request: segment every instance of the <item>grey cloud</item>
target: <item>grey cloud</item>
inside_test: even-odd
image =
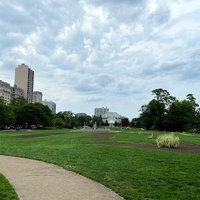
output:
[[[169,21],[170,17],[170,13],[171,15],[169,8],[167,7],[162,7],[158,9],[157,8],[156,12],[152,13],[150,16],[153,22],[157,25],[161,25]]]
[[[111,0],[107,1],[99,0],[95,0],[91,1],[86,1],[89,3],[91,2],[96,5],[101,6],[108,10],[111,17],[120,21],[121,22],[127,22],[131,23],[137,20],[144,10],[144,8],[146,5],[146,1],[144,0],[123,0]]]
[[[88,91],[92,91],[96,93],[97,91],[102,93],[104,91],[110,90],[110,88],[112,88],[115,81],[112,77],[108,75],[100,74],[101,75],[82,77],[78,80],[78,84],[74,87],[79,91],[83,91],[81,92]]]

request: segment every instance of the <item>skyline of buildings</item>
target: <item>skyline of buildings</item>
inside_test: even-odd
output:
[[[13,98],[21,97],[21,96],[25,98],[26,99],[28,103],[40,103],[49,107],[53,114],[56,114],[56,103],[52,101],[48,101],[47,99],[43,100],[43,96],[42,92],[38,91],[34,91],[34,70],[30,69],[28,65],[22,64],[18,65],[15,69],[15,75],[14,86],[12,86],[8,83],[2,80],[0,80],[0,97],[4,97],[3,98],[6,104],[10,104]],[[94,116],[98,117],[102,116],[107,113],[109,113],[109,109],[106,107],[99,107],[94,109]],[[76,115],[84,116],[88,115],[85,113],[79,113]]]
[[[0,80],[0,95],[3,99],[6,104],[7,105],[11,103],[12,99],[19,97],[24,97],[27,101],[29,103],[40,103],[49,107],[53,114],[57,113],[56,112],[56,103],[52,101],[42,100],[43,96],[42,92],[38,91],[34,91],[34,70],[30,69],[28,65],[22,64],[18,65],[15,69],[15,73],[14,86],[12,86],[8,83],[2,80]]]

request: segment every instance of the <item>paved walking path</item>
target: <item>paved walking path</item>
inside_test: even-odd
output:
[[[5,156],[0,155],[0,173],[4,174],[4,175],[14,187],[18,195],[21,200],[122,200],[123,198],[104,186],[96,182],[75,173],[65,170],[62,168],[55,165],[50,164],[39,161],[22,158],[15,157]]]

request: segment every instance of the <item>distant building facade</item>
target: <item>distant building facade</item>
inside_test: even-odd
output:
[[[42,99],[43,95],[42,92],[36,91],[34,91],[33,94],[33,103],[41,103],[42,105]]]
[[[24,92],[22,91],[24,90],[18,87],[16,86],[18,85],[13,85],[15,86],[11,87],[11,98],[13,99],[14,98],[23,97],[24,96],[23,94]]]
[[[0,98],[1,96],[6,104],[10,104],[11,100],[11,85],[8,83],[1,80],[0,81]]]
[[[76,113],[75,116],[77,117],[88,116],[86,113]]]
[[[42,104],[48,106],[52,112],[52,114],[56,114],[56,103],[52,101],[47,101],[46,98],[43,102],[42,100]]]
[[[24,97],[28,102],[28,103],[32,103],[33,101],[33,96],[34,78],[34,71],[30,69],[27,65],[23,64],[20,64],[15,70],[15,85],[20,88],[23,89],[23,93]]]
[[[109,112],[107,113],[102,115],[102,119],[105,124],[107,122],[108,123],[110,127],[114,126],[115,123],[117,123],[121,124],[122,120],[124,117],[115,112]]]
[[[94,115],[97,117],[99,117],[103,115],[104,114],[108,113],[109,111],[110,110],[106,107],[101,107],[103,108],[95,108],[94,111]]]
[[[0,81],[0,98],[1,96],[4,100],[6,104],[10,104],[13,98],[15,98],[23,96],[23,91],[20,87],[19,89],[15,84],[13,87],[8,83],[1,80]]]

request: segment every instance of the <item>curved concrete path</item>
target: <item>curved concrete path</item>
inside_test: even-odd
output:
[[[12,184],[21,200],[122,200],[123,198],[104,186],[96,182],[75,173],[66,170],[62,168],[55,165],[46,163],[39,161],[22,158],[15,157],[5,156],[0,155],[0,171],[9,181]]]

